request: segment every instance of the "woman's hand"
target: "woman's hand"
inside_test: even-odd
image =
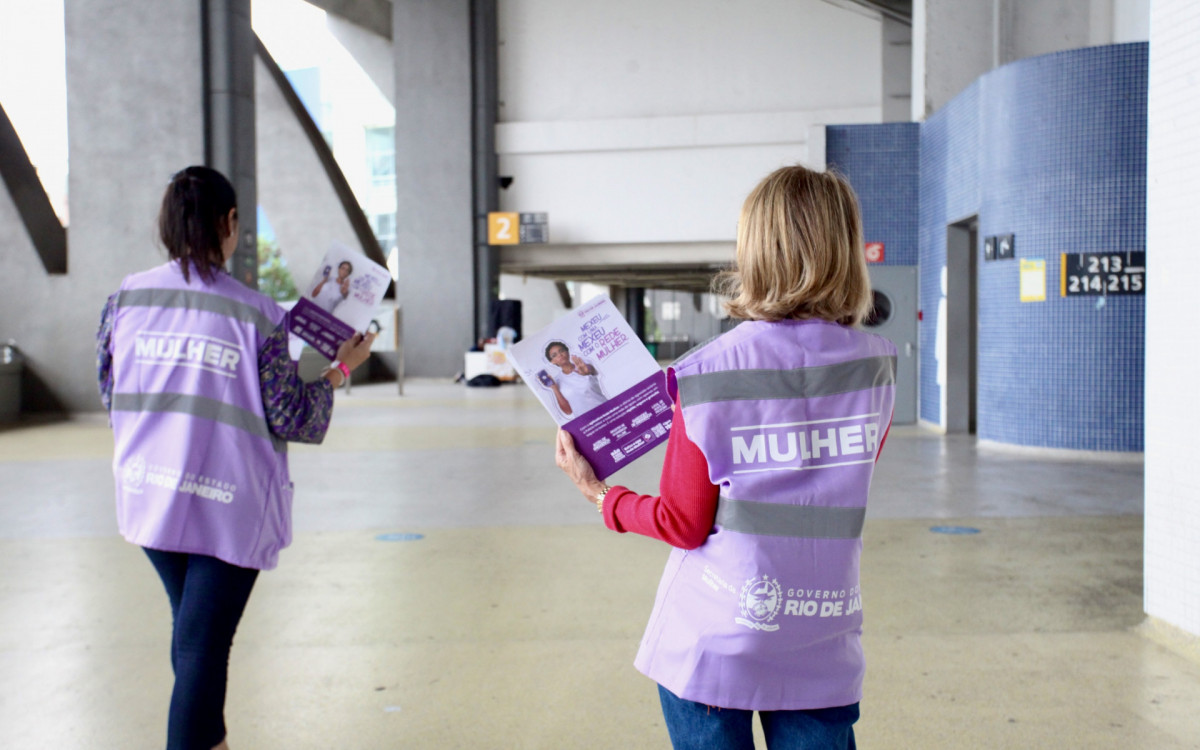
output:
[[[591,367],[578,355],[572,355],[571,360],[574,367],[581,375],[590,375],[594,373]]]
[[[371,345],[375,337],[374,333],[361,334],[357,333],[340,345],[337,351],[336,358],[343,363],[352,371],[366,361],[370,354]]]
[[[604,490],[605,485],[597,479],[593,469],[583,456],[576,450],[572,436],[567,431],[559,429],[557,436],[555,460],[558,467],[563,470],[584,496],[588,500],[594,504],[597,502],[597,495]]]
[[[375,333],[357,333],[340,345],[335,356],[337,361],[341,362],[348,370],[353,371],[369,358],[371,345],[375,338]],[[341,387],[346,378],[340,369],[329,367],[321,374],[335,388]]]

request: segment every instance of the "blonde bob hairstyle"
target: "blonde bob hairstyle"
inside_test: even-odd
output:
[[[754,320],[821,319],[849,326],[860,324],[872,308],[872,296],[864,253],[860,214],[856,195],[844,177],[832,172],[819,173],[800,166],[781,168],[764,178],[745,199],[738,225],[735,268],[718,275],[713,287],[716,292],[729,297],[724,306],[733,317]]]

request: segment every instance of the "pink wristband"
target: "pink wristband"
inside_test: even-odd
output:
[[[347,365],[340,361],[335,361],[331,364],[331,368],[335,368],[339,370],[343,375],[345,379],[349,379],[351,372]]]

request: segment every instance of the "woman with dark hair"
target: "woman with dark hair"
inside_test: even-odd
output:
[[[373,336],[357,334],[338,348],[337,359],[313,383],[302,382],[288,353],[286,314],[273,300],[236,282],[224,269],[239,242],[236,194],[228,180],[215,170],[195,165],[175,174],[166,189],[159,214],[159,236],[170,258],[166,264],[127,277],[105,305],[97,338],[99,387],[115,436],[114,472],[119,530],[127,540],[142,547],[163,582],[173,615],[171,662],[175,677],[168,718],[168,750],[227,748],[223,712],[230,645],[259,571],[275,568],[279,551],[291,542],[291,491],[285,441],[320,443],[329,425],[335,389],[368,357]]]
[[[738,225],[735,267],[717,287],[730,297],[725,307],[744,323],[679,359],[668,373],[668,386],[676,405],[657,497],[601,483],[565,431],[558,432],[556,462],[615,531],[641,533],[674,546],[634,666],[655,681],[672,743],[676,749],[753,749],[752,718],[757,710],[769,749],[845,750],[854,748],[864,672],[859,564],[862,528],[873,469],[891,421],[897,350],[888,340],[857,328],[872,305],[857,200],[848,183],[837,175],[794,166],[770,173],[746,198]]]
[[[577,417],[605,402],[606,397],[600,385],[596,368],[577,355],[571,355],[567,345],[560,341],[551,341],[546,347],[544,353],[546,360],[554,366],[554,371],[545,382],[554,394],[558,408],[566,417]]]

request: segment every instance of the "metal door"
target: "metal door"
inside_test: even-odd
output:
[[[898,361],[894,424],[911,424],[917,421],[918,272],[915,266],[893,266],[869,265],[869,273],[875,299],[875,306],[871,316],[864,324],[864,329],[885,337],[897,345]]]

